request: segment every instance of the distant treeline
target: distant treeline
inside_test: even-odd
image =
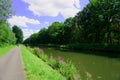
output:
[[[81,11],[76,14],[75,17],[71,18],[67,18],[64,22],[55,22],[47,28],[45,28],[41,29],[38,33],[32,34],[29,38],[24,41],[25,44],[58,44],[63,45],[72,44],[101,44],[107,46],[105,45],[110,45],[114,44],[115,45],[119,45],[120,43],[120,0],[90,0],[90,3]],[[97,48],[98,45],[96,45]],[[88,46],[90,45],[86,45]],[[102,45],[101,47],[103,47]]]

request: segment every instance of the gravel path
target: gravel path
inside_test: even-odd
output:
[[[26,78],[23,66],[22,61],[22,59],[20,53],[20,48],[19,47],[15,47],[15,48],[11,50],[11,51],[4,55],[5,56],[0,57],[0,80],[26,80]]]

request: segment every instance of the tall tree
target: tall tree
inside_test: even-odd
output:
[[[115,30],[120,21],[120,1],[118,0],[90,0],[90,2],[82,11],[77,14],[77,22],[80,27],[82,27],[85,40],[87,40],[86,42],[102,43],[110,43],[110,44],[115,42],[115,41],[119,42],[114,37],[116,31]]]
[[[23,42],[23,33],[21,29],[15,25],[15,27],[14,25],[12,29],[15,34],[15,36],[17,39],[16,43],[18,44]]]
[[[45,42],[53,44],[61,44],[78,43],[92,43],[105,44],[103,43],[112,44],[120,44],[120,0],[90,0],[90,3],[81,11],[73,18],[70,18],[66,19],[64,23],[56,22],[55,22],[47,28],[49,29],[44,29],[40,30],[37,36],[38,36],[38,43],[41,43],[45,44]],[[33,35],[34,37],[31,36],[29,39],[35,41],[36,39],[31,39],[35,37],[36,38],[35,35]]]
[[[9,18],[12,14],[13,13],[12,6],[12,0],[0,0],[0,46],[2,46],[10,44],[14,44],[16,41],[16,39],[14,33],[11,31],[10,26],[7,22],[7,18]]]
[[[2,46],[10,44],[14,44],[16,41],[15,35],[14,34],[11,30],[8,23],[6,22],[2,22],[0,25],[0,46]]]
[[[0,0],[0,20],[5,20],[13,14],[12,4],[12,0]]]

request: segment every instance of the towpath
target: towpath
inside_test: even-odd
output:
[[[4,56],[0,57],[0,80],[26,80],[26,78],[23,66],[22,59],[20,53],[20,47],[18,46],[16,47],[6,54]]]

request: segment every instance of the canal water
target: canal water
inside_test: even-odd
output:
[[[50,48],[42,48],[44,49],[44,53],[48,55],[49,56],[57,57],[60,56],[64,58],[66,60],[71,60],[76,67],[78,72],[79,72],[79,73],[81,80],[120,80],[120,57],[111,57],[96,55],[90,54],[86,52],[78,52],[68,51],[64,51],[56,49]]]

